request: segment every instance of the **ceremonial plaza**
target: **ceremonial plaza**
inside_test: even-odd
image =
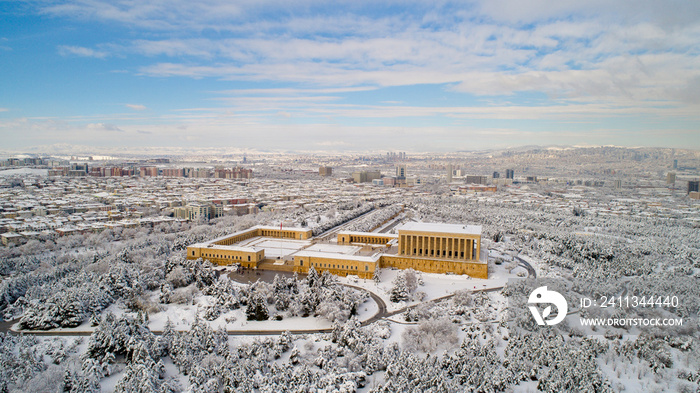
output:
[[[408,222],[399,227],[396,234],[389,234],[366,232],[339,232],[335,243],[319,241],[313,238],[311,230],[300,228],[256,226],[246,230],[187,247],[187,259],[201,258],[219,265],[239,264],[247,268],[307,273],[312,265],[318,272],[327,271],[340,276],[355,275],[361,278],[372,278],[376,269],[381,268],[411,269],[431,273],[465,274],[477,278],[488,278],[487,252],[481,250],[481,226],[451,224]]]

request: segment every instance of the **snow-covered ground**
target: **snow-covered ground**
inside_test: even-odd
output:
[[[455,275],[417,272],[424,284],[417,287],[416,293],[421,292],[426,293],[421,301],[415,297],[412,301],[393,303],[390,299],[390,293],[394,280],[401,270],[395,269],[381,269],[379,275],[380,283],[367,279],[358,279],[353,276],[338,278],[340,282],[363,288],[377,295],[386,303],[388,312],[396,311],[409,306],[451,295],[460,290],[486,290],[503,287],[509,279],[517,278],[518,269],[510,273],[504,264],[500,265],[494,265],[494,270],[490,275],[489,279],[472,278],[465,275]]]
[[[292,317],[279,320],[273,320],[274,312],[270,315],[271,319],[264,321],[248,321],[245,314],[245,307],[223,313],[217,318],[211,321],[203,319],[204,309],[216,300],[210,296],[199,295],[194,297],[194,304],[173,304],[161,305],[162,310],[148,315],[149,321],[148,326],[151,331],[158,332],[162,331],[169,318],[173,324],[176,331],[188,331],[198,314],[200,320],[210,326],[215,330],[222,327],[229,332],[253,332],[260,331],[262,335],[267,331],[277,332],[286,330],[305,331],[314,331],[332,328],[332,323],[328,320],[321,317]],[[361,321],[366,321],[375,315],[379,310],[379,305],[369,296],[366,301],[359,307],[357,317]],[[74,328],[59,328],[47,330],[44,332],[69,333],[84,333],[93,331],[97,328],[92,326],[88,320]],[[121,305],[114,303],[102,313],[110,312],[117,316],[123,315],[126,311]],[[14,324],[13,330],[18,331],[18,324]],[[157,298],[158,294],[154,292],[151,297]],[[275,309],[271,307],[271,311]]]
[[[26,168],[18,168],[16,169],[0,170],[0,176],[28,175],[37,176],[48,176],[48,169]]]

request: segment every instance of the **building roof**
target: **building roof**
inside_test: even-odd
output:
[[[312,230],[308,228],[292,227],[285,226],[281,228],[278,226],[267,226],[257,225],[252,228],[254,228],[266,230],[278,230],[282,229],[284,231],[308,232],[311,232]]]
[[[407,231],[426,232],[455,234],[472,235],[481,235],[482,226],[474,225],[449,224],[439,223],[409,222],[397,228],[400,231]]]
[[[394,238],[398,238],[398,235],[395,234],[385,233],[365,232],[357,231],[339,231],[338,235],[342,234],[351,235],[364,236],[375,237]]]
[[[346,261],[369,262],[373,263],[377,262],[384,253],[378,252],[370,256],[349,255],[340,253],[327,252],[317,251],[309,251],[303,250],[293,254],[294,256],[303,257],[311,257],[331,259],[336,259],[340,261]]]
[[[254,253],[259,251],[259,248],[251,247],[240,246],[230,245],[223,245],[207,244],[200,243],[192,246],[201,248],[204,250],[226,250],[244,252],[252,252]]]
[[[220,241],[252,231],[259,229],[264,230],[280,230],[280,227],[276,226],[265,226],[257,225],[231,234],[227,234],[208,241],[203,242],[197,244],[201,244],[199,247],[203,247],[201,245],[214,244]],[[311,230],[306,228],[290,227],[283,227],[282,230],[285,231],[308,232],[311,232]]]

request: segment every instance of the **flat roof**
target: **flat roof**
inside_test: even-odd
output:
[[[362,262],[369,262],[373,263],[378,261],[383,254],[384,253],[378,252],[370,256],[348,255],[339,253],[316,251],[311,251],[303,250],[294,254],[294,256],[305,257],[313,257],[331,259],[336,259],[340,261],[344,260]]]
[[[252,231],[259,229],[264,230],[280,230],[280,227],[274,226],[261,226],[257,225],[251,227],[247,229],[241,230],[230,234],[224,235],[208,241],[202,243],[204,244],[215,243],[236,236]],[[293,227],[283,227],[282,230],[304,232],[310,232],[311,230],[309,229]]]
[[[482,226],[478,225],[447,224],[441,223],[408,222],[398,228],[398,230],[423,232],[444,233],[474,235],[481,235]]]
[[[364,232],[358,231],[341,231],[337,233],[340,234],[354,235],[363,236],[370,236],[379,237],[394,238],[398,238],[398,235],[394,234],[386,233]]]
[[[192,247],[198,247],[204,250],[227,250],[245,252],[256,252],[260,250],[260,249],[252,247],[245,247],[233,245],[219,245],[203,243],[199,243],[191,246]]]
[[[265,226],[257,225],[255,226],[249,229],[249,230],[254,228],[266,230],[279,230],[286,231],[307,232],[311,232],[312,230],[308,228],[292,227],[286,227],[286,226],[281,228],[277,226]]]

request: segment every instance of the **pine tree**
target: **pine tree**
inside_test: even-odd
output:
[[[162,356],[167,356],[170,352],[172,346],[176,335],[173,324],[169,317],[168,317],[162,333],[159,339],[160,344],[162,352]]]
[[[69,370],[71,369],[66,369],[63,380],[63,392],[69,392],[73,389],[74,383],[74,378],[73,373]]]
[[[248,320],[254,320],[258,321],[267,320],[269,317],[269,312],[264,300],[262,296],[258,294],[254,294],[252,298],[248,302],[246,310],[246,315]]]
[[[319,276],[316,270],[313,266],[311,266],[308,273],[307,278],[307,282],[309,287],[315,287],[319,282],[320,277]]]
[[[300,353],[298,349],[295,344],[292,350],[290,356],[289,362],[293,365],[295,365],[299,363],[299,357]]]
[[[409,294],[405,277],[403,274],[398,274],[393,282],[393,286],[390,293],[390,300],[396,303],[409,300]]]

